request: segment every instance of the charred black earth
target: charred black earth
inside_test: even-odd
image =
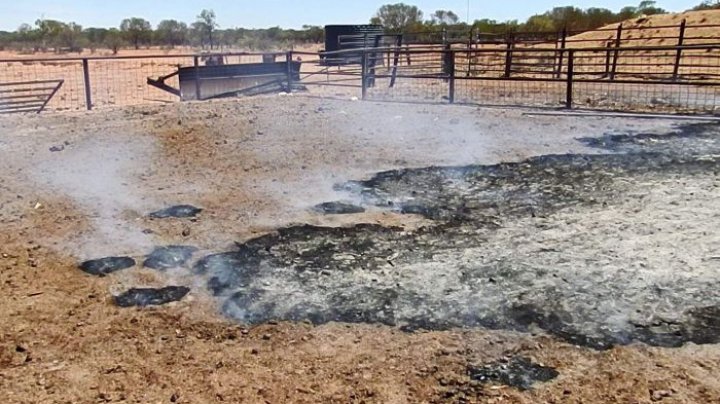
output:
[[[161,270],[183,267],[192,257],[197,250],[197,248],[190,246],[166,246],[164,247],[157,247],[147,256],[143,263],[143,267]]]
[[[433,224],[413,230],[365,224],[344,228],[329,228],[306,225],[285,228],[239,245],[236,250],[204,257],[192,268],[197,275],[206,277],[209,290],[223,302],[223,313],[242,322],[259,323],[271,320],[309,320],[318,324],[329,322],[376,323],[399,326],[406,330],[480,327],[526,331],[537,327],[575,344],[601,348],[638,341],[660,346],[678,346],[687,342],[720,343],[720,278],[712,264],[678,271],[644,266],[599,249],[591,235],[610,242],[615,236],[600,227],[623,222],[622,209],[633,209],[640,214],[655,214],[642,206],[661,188],[670,195],[696,183],[709,193],[715,188],[720,163],[720,131],[716,125],[690,125],[668,134],[623,134],[578,140],[600,150],[602,154],[540,156],[516,163],[454,167],[434,167],[383,172],[365,181],[351,182],[338,187],[360,196],[362,204],[429,218]],[[562,222],[563,226],[596,217],[601,219],[595,226],[578,233],[583,240],[571,246],[581,252],[573,256],[555,241],[538,236]],[[629,249],[622,254],[648,258],[653,251]],[[672,212],[674,207],[660,198],[657,205]]]
[[[115,304],[120,307],[141,307],[162,305],[181,300],[190,292],[190,288],[179,286],[169,286],[162,288],[134,288],[114,297]]]
[[[517,357],[504,361],[482,366],[468,366],[468,374],[473,379],[485,383],[493,382],[515,387],[521,390],[528,390],[536,383],[546,382],[555,379],[559,374],[555,369],[543,366],[533,363],[530,359],[522,357]]]
[[[103,277],[115,272],[133,267],[136,263],[134,259],[129,257],[107,257],[103,258],[85,261],[80,264],[80,269],[88,274]]]
[[[195,207],[191,205],[177,205],[153,212],[148,215],[151,218],[156,219],[179,218],[191,218],[196,217],[203,209]]]

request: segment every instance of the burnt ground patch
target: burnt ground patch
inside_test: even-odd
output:
[[[157,247],[147,256],[143,263],[144,267],[160,270],[165,270],[173,268],[183,267],[192,258],[193,254],[197,251],[197,247],[187,246],[167,246],[163,247]]]
[[[435,223],[414,231],[371,225],[358,225],[347,228],[293,226],[239,245],[237,250],[204,257],[194,267],[194,272],[208,278],[208,288],[222,301],[225,314],[242,322],[259,323],[271,320],[309,320],[318,324],[332,321],[382,323],[410,330],[421,328],[481,327],[527,331],[538,327],[569,342],[601,349],[637,341],[663,346],[678,346],[686,342],[711,343],[720,341],[717,314],[720,303],[719,280],[711,270],[678,281],[659,267],[647,271],[632,269],[632,262],[598,264],[592,240],[583,245],[589,252],[581,257],[563,257],[561,252],[545,246],[522,256],[513,252],[526,250],[525,241],[542,229],[537,221],[550,228],[557,214],[573,214],[576,221],[595,214],[607,221],[621,221],[613,209],[623,206],[625,195],[634,194],[640,200],[661,186],[672,194],[693,181],[714,181],[720,166],[720,132],[714,125],[692,125],[672,133],[611,138],[615,153],[605,154],[540,156],[516,163],[397,170],[380,173],[368,180],[344,184],[340,188],[357,194],[364,203],[404,213],[422,215]],[[517,233],[514,237],[498,239],[508,228]]]
[[[153,212],[151,212],[148,216],[155,219],[178,218],[191,218],[195,217],[202,212],[202,209],[191,205],[177,205]]]
[[[313,211],[322,214],[336,215],[345,214],[356,214],[365,212],[365,209],[363,207],[354,205],[346,202],[337,201],[335,202],[327,202],[319,204],[313,207]]]
[[[523,390],[531,389],[535,383],[546,382],[550,381],[556,378],[559,374],[554,368],[542,366],[534,363],[529,359],[522,357],[516,357],[505,361],[482,366],[468,366],[468,375],[473,379],[485,383],[495,382]]]
[[[92,275],[103,277],[114,272],[115,272],[133,267],[136,263],[134,259],[129,257],[106,257],[104,258],[90,260],[82,262],[79,266],[82,271]]]
[[[133,288],[119,295],[114,297],[115,304],[120,307],[141,307],[162,305],[183,299],[190,291],[188,287],[174,286],[170,286],[162,288]]]

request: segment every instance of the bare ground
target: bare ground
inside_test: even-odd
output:
[[[383,170],[522,161],[537,155],[608,152],[576,140],[608,133],[671,133],[678,121],[524,116],[521,110],[487,110],[475,108],[326,101],[316,99],[268,97],[248,100],[121,109],[91,113],[2,118],[0,124],[0,325],[0,390],[5,402],[610,402],[714,402],[720,400],[717,345],[687,343],[675,348],[652,347],[635,341],[603,350],[576,346],[532,324],[522,330],[451,327],[445,330],[404,332],[392,325],[263,321],[260,325],[236,324],[220,314],[222,301],[208,293],[203,279],[185,271],[158,272],[135,268],[103,278],[90,277],[76,268],[79,260],[114,255],[144,256],[156,245],[183,244],[199,247],[198,256],[232,250],[240,243],[293,224],[335,226],[368,223],[412,231],[428,226],[433,219],[369,205],[365,214],[325,217],[309,210],[315,204],[350,197],[332,188],[336,184],[366,179]],[[603,205],[575,205],[537,217],[505,217],[482,248],[496,257],[515,258],[520,274],[532,274],[537,267],[581,274],[609,271],[618,276],[614,289],[622,288],[622,275],[630,285],[683,285],[681,270],[695,276],[701,292],[717,283],[714,200],[719,196],[713,169],[624,176],[610,184],[623,192]],[[517,356],[557,369],[559,377],[528,390],[470,380],[467,368]],[[179,283],[193,289],[183,301],[150,309],[119,309],[111,296],[132,286],[160,286]],[[205,209],[197,220],[150,220],[146,213],[177,203],[190,203]],[[473,248],[467,258],[478,259],[483,251]],[[717,304],[714,295],[708,295],[706,305]],[[444,293],[431,282],[425,288]]]

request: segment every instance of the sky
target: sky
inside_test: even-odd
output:
[[[387,0],[381,1],[365,0],[361,1],[335,0],[210,0],[194,1],[178,0],[172,1],[160,0],[0,0],[0,30],[13,31],[22,23],[33,24],[37,19],[44,18],[78,23],[85,27],[117,27],[125,17],[142,17],[155,24],[164,19],[175,19],[191,23],[202,9],[214,9],[221,28],[233,28],[237,27],[256,28],[279,26],[286,28],[298,28],[305,24],[316,25],[355,23],[367,23],[379,7],[388,3],[403,2],[417,6],[424,11],[426,16],[439,9],[452,10],[466,20],[468,0]],[[636,5],[640,0],[526,0],[470,0],[470,20],[485,18],[500,20],[515,19],[524,20],[531,15],[543,12],[557,6],[571,5],[582,8],[601,7],[616,10],[628,5]],[[699,4],[702,0],[658,0],[658,6],[673,11],[682,11]]]

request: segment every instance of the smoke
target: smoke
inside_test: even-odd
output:
[[[131,219],[142,215],[151,205],[147,198],[139,196],[139,191],[130,179],[140,173],[143,168],[141,162],[151,160],[147,157],[153,153],[154,145],[140,138],[100,137],[80,141],[66,146],[62,151],[54,153],[46,160],[34,168],[32,175],[37,185],[52,193],[70,198],[77,206],[86,211],[92,227],[81,234],[76,235],[64,246],[73,254],[82,259],[86,259],[112,255],[127,254],[132,255],[149,250],[153,246],[151,237],[145,234]]]

